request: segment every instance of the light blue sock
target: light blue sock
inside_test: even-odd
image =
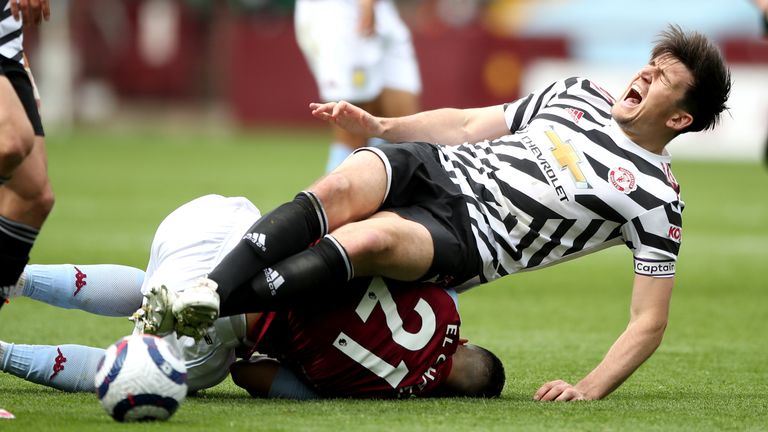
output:
[[[78,345],[61,345],[57,346],[39,345],[25,345],[0,342],[0,370],[23,379],[27,381],[70,392],[93,392],[95,375],[98,364],[106,350]]]
[[[388,141],[378,137],[372,137],[368,139],[367,145],[370,147],[378,147],[384,144],[386,144],[390,142]]]
[[[332,171],[342,163],[342,162],[355,150],[345,145],[340,143],[335,142],[330,145],[329,152],[328,161],[326,167],[326,174]]]
[[[144,271],[136,268],[119,265],[81,265],[63,264],[61,265],[28,265],[25,269],[25,281],[22,295],[55,306],[68,309],[79,309],[99,315],[128,317],[141,306],[142,300],[141,288],[144,278]]]

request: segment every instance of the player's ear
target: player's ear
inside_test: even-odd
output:
[[[691,114],[681,109],[678,109],[669,117],[665,125],[678,133],[682,132],[686,128],[692,124],[693,118]]]

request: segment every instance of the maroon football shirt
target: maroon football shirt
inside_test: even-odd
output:
[[[460,318],[453,297],[442,288],[433,285],[387,281],[375,277],[368,285],[362,286],[337,302],[323,303],[324,307],[309,311],[268,314],[260,325],[251,333],[259,342],[257,349],[280,359],[282,363],[304,377],[319,394],[325,397],[390,398],[426,395],[444,381],[451,369],[453,355],[459,343]],[[264,334],[265,325],[269,326],[266,338],[257,335]]]

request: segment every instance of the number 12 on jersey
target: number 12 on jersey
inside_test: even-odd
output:
[[[425,347],[435,334],[436,324],[436,316],[430,305],[421,297],[414,308],[421,318],[422,324],[420,329],[414,333],[409,332],[403,328],[403,321],[397,310],[397,306],[388,288],[380,278],[375,278],[355,310],[363,322],[367,322],[376,306],[380,305],[385,315],[387,327],[389,328],[392,339],[398,345],[411,351],[417,351]],[[403,360],[396,366],[390,364],[354,340],[342,331],[334,341],[334,346],[350,358],[386,381],[395,389],[410,371]]]

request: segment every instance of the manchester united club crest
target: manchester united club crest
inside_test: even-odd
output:
[[[635,175],[630,171],[622,167],[618,167],[610,170],[609,172],[608,179],[611,185],[621,193],[628,194],[636,190],[637,187]]]

